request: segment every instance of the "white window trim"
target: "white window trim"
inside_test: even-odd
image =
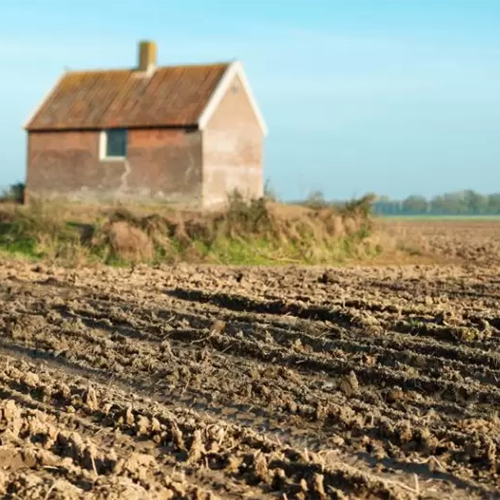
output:
[[[126,156],[106,156],[107,146],[107,130],[101,130],[99,140],[99,157],[101,161],[115,161],[122,162],[127,160]]]

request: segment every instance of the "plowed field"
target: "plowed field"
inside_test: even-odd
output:
[[[4,261],[0,267],[0,491],[6,499],[202,499],[229,498],[448,499],[499,498],[500,406],[500,281],[497,268],[435,266],[325,269],[196,267],[68,270]]]

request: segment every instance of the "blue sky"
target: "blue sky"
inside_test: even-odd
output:
[[[282,198],[304,197],[314,190],[320,190],[329,198],[347,198],[371,191],[399,198],[416,192],[430,197],[441,192],[470,188],[485,193],[500,190],[500,1],[422,0],[217,0],[181,1],[83,0],[0,0],[0,187],[24,179],[26,138],[21,126],[66,66],[72,69],[130,67],[136,64],[136,44],[139,39],[154,39],[159,47],[159,64],[192,63],[241,59],[270,130],[265,147],[265,175]]]

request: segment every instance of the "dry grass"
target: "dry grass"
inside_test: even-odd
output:
[[[0,211],[0,246],[8,251],[26,253],[33,257],[67,261],[73,264],[91,260],[102,260],[107,262],[154,261],[175,261],[182,260],[231,264],[287,262],[308,263],[328,263],[371,256],[381,249],[371,244],[369,238],[373,225],[370,215],[370,198],[358,200],[342,208],[324,206],[317,208],[287,205],[261,199],[248,202],[236,194],[229,199],[226,207],[218,211],[203,213],[165,208],[148,213],[146,208],[114,206],[105,208],[58,204],[33,204],[27,207],[3,205]]]
[[[99,243],[108,247],[113,255],[118,256],[126,260],[136,261],[139,260],[152,260],[154,253],[153,243],[146,233],[139,228],[129,224],[125,221],[117,221],[109,224],[106,231],[101,234],[106,238]]]

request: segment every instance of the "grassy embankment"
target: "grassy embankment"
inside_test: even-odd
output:
[[[116,265],[143,262],[153,263],[182,261],[227,264],[330,264],[365,258],[373,258],[381,251],[380,246],[370,238],[373,226],[370,214],[371,201],[368,196],[352,202],[341,208],[293,206],[259,200],[246,203],[237,196],[233,196],[224,210],[203,214],[164,208],[147,213],[138,207],[88,208],[73,205],[35,204],[25,206],[4,204],[0,206],[0,252],[12,254],[34,260],[46,260],[66,265],[99,262]]]

